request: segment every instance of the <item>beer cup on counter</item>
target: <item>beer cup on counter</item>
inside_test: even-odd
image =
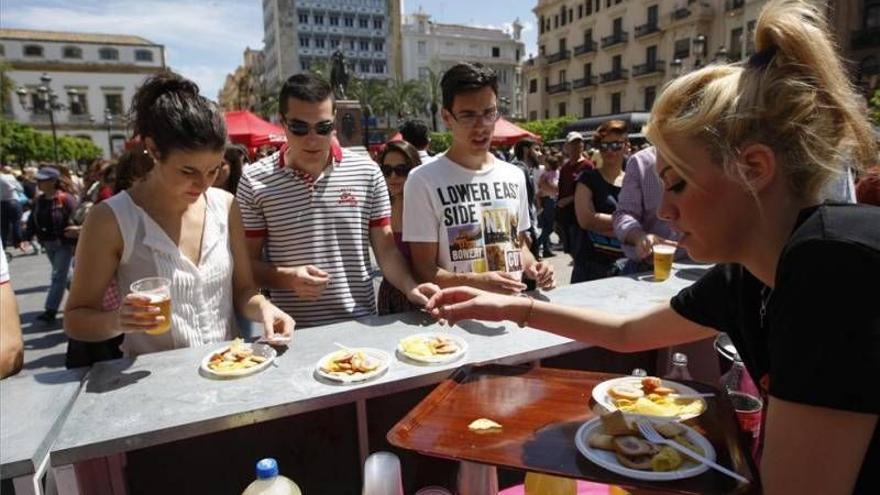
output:
[[[671,270],[676,247],[668,244],[654,244],[653,250],[654,279],[657,281],[664,281],[670,277]]]
[[[156,335],[162,334],[170,330],[171,326],[171,307],[170,280],[162,277],[148,277],[136,281],[130,285],[131,293],[148,297],[152,306],[157,306],[160,310],[160,315],[164,317],[164,321],[160,322],[155,328],[146,331],[147,334]]]

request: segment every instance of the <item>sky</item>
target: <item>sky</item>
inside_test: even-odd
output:
[[[242,63],[242,53],[246,47],[262,49],[263,28],[261,0],[0,0],[0,27],[136,35],[165,46],[166,60],[169,67],[198,83],[205,96],[215,100],[227,74]],[[503,28],[508,27],[518,16],[524,26],[523,38],[527,54],[535,51],[537,37],[532,10],[537,0],[404,0],[404,12],[410,14],[421,8],[436,22]]]

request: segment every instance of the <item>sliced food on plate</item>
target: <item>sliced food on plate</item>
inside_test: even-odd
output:
[[[599,396],[594,396],[597,402],[613,410],[619,410],[626,413],[673,418],[684,419],[695,417],[699,415],[705,410],[706,404],[704,400],[700,398],[678,396],[696,394],[695,390],[684,385],[654,377],[624,377],[605,382],[603,387],[597,386]]]
[[[413,335],[401,339],[398,345],[398,351],[405,356],[416,361],[431,362],[435,363],[452,361],[456,359],[465,351],[466,343],[462,340],[458,338],[437,333],[425,333],[421,334]]]
[[[370,356],[365,351],[352,349],[353,350],[341,350],[331,354],[330,356],[323,360],[320,366],[321,370],[330,374],[353,375],[360,373],[368,373],[377,370],[382,363],[380,360]]]
[[[236,338],[231,345],[212,354],[206,366],[211,370],[218,373],[239,371],[259,366],[264,363],[268,358],[255,354],[252,346],[244,343],[242,339]]]
[[[588,445],[593,448],[613,453],[618,463],[626,468],[644,471],[664,472],[673,471],[698,465],[698,463],[668,446],[649,442],[641,435],[636,427],[626,419],[619,410],[601,416],[601,427],[595,428],[588,439]],[[655,428],[663,437],[674,441],[700,455],[705,455],[704,450],[689,439],[686,427],[674,422],[652,422]]]

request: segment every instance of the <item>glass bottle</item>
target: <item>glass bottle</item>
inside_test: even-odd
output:
[[[688,367],[688,357],[683,353],[677,352],[672,355],[672,360],[668,370],[664,378],[672,380],[692,380]]]

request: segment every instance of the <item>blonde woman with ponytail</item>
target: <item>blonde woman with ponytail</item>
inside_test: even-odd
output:
[[[815,494],[880,493],[880,385],[880,301],[876,288],[880,273],[880,207],[822,203],[821,189],[849,166],[867,167],[878,153],[862,103],[851,85],[826,26],[823,13],[804,0],[771,0],[763,9],[755,30],[756,54],[744,63],[708,66],[672,81],[658,98],[645,132],[658,151],[658,170],[666,190],[658,214],[682,234],[680,243],[693,259],[717,263],[697,283],[681,291],[669,303],[637,315],[622,316],[487,293],[471,288],[447,288],[433,297],[428,306],[435,315],[451,322],[464,319],[509,320],[622,352],[633,352],[711,338],[719,331],[728,332],[765,397],[765,422],[760,470],[765,494]]]

